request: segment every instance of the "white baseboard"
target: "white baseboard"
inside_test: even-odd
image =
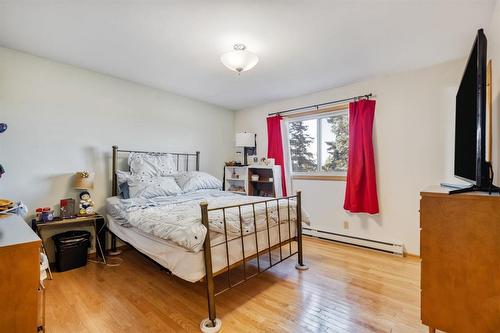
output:
[[[372,249],[390,253],[402,256],[404,255],[404,248],[403,243],[398,241],[390,242],[386,242],[345,235],[329,232],[307,228],[303,227],[303,234],[339,242]]]

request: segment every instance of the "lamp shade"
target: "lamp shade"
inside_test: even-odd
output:
[[[235,44],[233,51],[225,53],[221,56],[221,62],[228,68],[236,72],[240,73],[248,70],[252,68],[257,64],[259,60],[257,56],[247,50],[245,45],[241,44]]]
[[[93,188],[94,182],[94,174],[86,171],[81,171],[83,172],[77,172],[75,175],[74,186],[72,186],[76,189],[80,189],[84,190],[85,189],[89,189]]]
[[[237,148],[238,147],[255,147],[255,133],[242,132],[240,133],[236,133],[235,138]]]

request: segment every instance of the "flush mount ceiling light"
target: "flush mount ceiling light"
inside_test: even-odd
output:
[[[221,56],[221,62],[228,68],[239,73],[249,70],[257,64],[259,60],[257,56],[251,52],[249,52],[244,44],[234,44],[234,51],[229,52],[225,53]]]

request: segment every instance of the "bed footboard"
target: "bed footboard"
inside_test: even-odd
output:
[[[260,201],[229,206],[213,208],[209,208],[206,202],[200,203],[202,223],[207,228],[207,233],[204,244],[204,253],[205,273],[208,307],[208,317],[201,322],[200,326],[201,332],[212,333],[219,332],[223,323],[216,315],[215,297],[220,294],[266,271],[281,262],[297,254],[298,261],[295,267],[299,270],[307,270],[308,266],[304,264],[302,238],[302,212],[301,191],[297,191],[296,195],[285,197],[268,199]],[[209,211],[222,211],[226,260],[226,267],[221,270],[214,272],[212,257],[212,248],[209,229]],[[255,254],[249,256],[245,254],[245,243],[243,231],[243,224],[242,207],[251,205],[253,213],[253,221],[255,241]],[[255,208],[259,204],[265,204],[265,218],[266,222],[265,229],[267,233],[267,247],[259,250],[259,246]],[[238,211],[240,226],[240,236],[228,240],[227,230],[226,212],[227,209],[237,209]],[[270,202],[276,202],[277,212],[277,220],[278,240],[275,245],[271,245],[270,227],[269,218],[269,211],[268,207]],[[241,242],[242,260],[232,263],[230,262],[229,247],[229,242],[239,238]],[[280,216],[280,202],[286,202],[288,238],[283,240],[281,229],[282,225],[282,216]],[[225,272],[227,277],[226,284],[226,288],[216,292],[215,287],[214,277]],[[296,235],[292,237],[292,226],[291,217],[290,200],[295,198],[296,202]],[[243,279],[234,283],[231,281],[230,274],[231,270],[242,265],[243,267]],[[247,262],[256,258],[257,269],[256,273],[250,274],[247,270]],[[260,257],[268,253],[269,266],[262,267]],[[273,262],[272,251],[279,248],[279,258]],[[289,251],[287,255],[283,255],[283,246],[289,246]],[[295,251],[292,250],[292,242],[297,242],[297,247]]]

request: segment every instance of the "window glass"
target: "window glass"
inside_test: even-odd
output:
[[[293,172],[313,172],[317,170],[317,122],[315,118],[310,120],[297,121],[289,122],[288,130],[289,134],[289,143],[291,163]]]
[[[338,172],[347,171],[349,137],[348,126],[348,119],[347,114],[344,114],[321,119],[321,131],[322,135],[321,146],[322,157],[321,166],[321,171],[333,171]]]
[[[345,174],[347,170],[348,156],[349,132],[348,114],[346,110],[334,113],[319,115],[302,119],[288,121],[288,132],[290,164],[292,169],[292,173],[299,174],[315,174],[319,173],[328,174]]]

